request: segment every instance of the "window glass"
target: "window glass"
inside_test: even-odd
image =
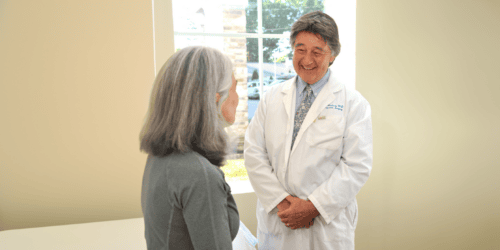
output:
[[[228,160],[228,167],[223,168],[228,180],[242,180],[248,178],[243,163],[243,146],[245,131],[254,115],[260,100],[261,92],[265,92],[270,88],[296,75],[293,65],[293,52],[289,44],[289,38],[292,24],[301,16],[312,11],[321,10],[334,18],[339,28],[339,34],[342,46],[342,52],[330,68],[334,76],[349,88],[354,88],[355,63],[355,0],[261,0],[262,8],[260,14],[257,0],[172,0],[175,50],[191,46],[206,46],[216,48],[231,58],[234,66],[234,74],[238,84],[237,90],[240,99],[237,111],[235,124],[225,129],[232,139],[233,151]],[[262,15],[262,31],[258,27],[259,15]],[[259,52],[259,40],[263,44]]]
[[[238,0],[172,0],[174,24],[174,31],[179,32],[215,33],[253,33],[246,30],[246,22],[249,21],[245,11],[250,11],[257,12],[257,4],[250,6],[247,0],[242,1]],[[255,20],[249,20],[255,23],[257,23],[256,14],[255,16]]]
[[[324,11],[324,7],[323,0],[291,0],[287,1],[273,0],[262,0],[262,12],[263,28],[262,32],[265,34],[282,34],[286,32],[290,32],[292,24],[303,15],[310,12],[319,10]],[[258,0],[249,0],[249,2],[255,2]],[[254,18],[251,15],[246,18]]]
[[[269,88],[293,77],[296,75],[292,60],[293,56],[288,38],[264,38],[263,43],[264,47],[263,52],[264,58],[262,66],[263,79],[263,92],[265,93]],[[251,120],[253,116],[260,97],[259,64],[258,60],[247,60],[248,77],[247,81],[248,95],[248,119]],[[253,58],[252,54],[258,57],[258,47],[249,47],[248,44],[258,43],[255,41],[249,41],[251,38],[246,40],[249,58]]]

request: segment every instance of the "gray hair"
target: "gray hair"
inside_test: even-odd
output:
[[[223,101],[228,97],[228,93],[232,83],[232,64],[229,58],[216,49],[206,47],[195,46],[182,49],[169,58],[157,75],[152,90],[148,112],[142,129],[140,133],[140,150],[152,155],[162,157],[175,152],[181,152],[196,151],[205,157],[214,165],[221,166],[227,153],[227,135],[222,126],[220,112]],[[216,104],[216,92],[222,97]]]
[[[292,25],[290,38],[290,42],[292,49],[295,43],[296,37],[299,33],[303,31],[307,31],[315,34],[319,34],[327,44],[332,52],[332,56],[337,56],[340,52],[341,46],[339,40],[338,28],[333,18],[326,14],[320,11],[316,11],[308,13],[302,16]]]

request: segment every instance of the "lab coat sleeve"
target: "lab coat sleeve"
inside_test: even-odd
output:
[[[244,145],[244,152],[245,166],[251,183],[255,193],[263,206],[266,212],[269,213],[284,199],[289,195],[285,190],[279,181],[270,163],[266,148],[265,135],[265,122],[267,105],[266,98],[269,95],[263,95],[255,113],[246,131]],[[269,94],[269,90],[266,94]]]
[[[373,153],[371,113],[371,109],[367,100],[356,91],[353,95],[350,101],[350,107],[346,119],[347,119],[344,133],[343,150],[339,165],[335,167],[333,172],[327,180],[314,190],[308,198],[314,205],[327,224],[329,224],[355,197],[368,178],[372,169]]]

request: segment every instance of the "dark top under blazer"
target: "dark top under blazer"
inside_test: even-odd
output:
[[[162,249],[169,250],[180,249],[184,250],[191,249],[232,249],[232,240],[236,237],[239,227],[239,216],[236,205],[229,186],[225,181],[223,171],[211,164],[206,158],[195,152],[185,154],[175,153],[161,158],[149,155],[147,161],[142,186],[141,203],[145,225],[145,236],[148,249]]]

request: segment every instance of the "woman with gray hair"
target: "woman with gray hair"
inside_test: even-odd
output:
[[[145,225],[145,236],[148,249],[232,249],[232,240],[236,237],[239,227],[239,214],[229,186],[225,181],[223,172],[219,169],[223,164],[227,149],[227,135],[223,128],[234,123],[238,97],[236,90],[236,81],[232,72],[232,64],[229,58],[215,49],[204,47],[188,47],[177,52],[163,65],[155,80],[151,95],[149,108],[145,123],[140,134],[140,149],[148,154],[142,186],[141,203]]]

